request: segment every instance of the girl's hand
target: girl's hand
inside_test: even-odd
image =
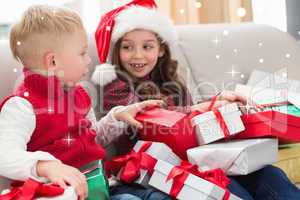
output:
[[[256,111],[260,111],[264,108],[262,106],[258,105],[254,102],[248,99],[244,96],[240,94],[233,91],[223,91],[218,97],[213,106],[213,108],[217,108],[223,106],[227,104],[233,103],[237,103],[238,105],[241,109],[243,113],[246,113],[249,108],[253,109]],[[201,112],[207,112],[209,107],[211,103],[210,101],[206,101],[208,102],[203,102],[192,106],[192,111],[195,110],[197,110]],[[248,105],[248,109],[247,107]]]
[[[210,101],[206,101],[208,102],[204,102],[196,104],[191,107],[191,111],[194,111],[207,112],[211,103]],[[225,105],[230,103],[229,101],[225,100],[216,100],[213,106],[213,108],[216,108],[221,107]]]
[[[68,185],[72,186],[75,190],[79,200],[83,200],[87,197],[88,193],[88,189],[86,179],[84,175],[77,169],[73,167],[64,164],[59,161],[55,160],[51,160],[53,161],[38,161],[37,166],[37,175],[39,176],[48,178],[51,182],[51,183],[56,184],[65,189],[66,189],[67,185]]]
[[[123,108],[118,109],[114,112],[114,116],[118,121],[122,121],[128,124],[140,129],[144,127],[143,126],[142,123],[138,122],[135,118],[136,114],[150,108],[155,107],[160,107],[164,104],[162,100],[147,100],[145,101],[144,101],[126,106],[122,107]]]

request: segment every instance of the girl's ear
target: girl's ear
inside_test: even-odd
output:
[[[162,45],[161,44],[159,52],[158,57],[163,57],[165,53],[165,47]]]

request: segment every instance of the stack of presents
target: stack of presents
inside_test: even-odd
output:
[[[143,123],[144,127],[139,133],[140,139],[130,154],[114,158],[109,162],[110,168],[118,172],[116,177],[125,182],[136,182],[143,185],[154,187],[178,199],[186,200],[201,199],[240,199],[227,190],[228,180],[227,176],[246,175],[278,161],[278,148],[282,145],[286,147],[300,140],[300,98],[296,90],[300,82],[287,79],[286,73],[270,74],[259,71],[253,71],[248,85],[236,85],[236,92],[243,94],[259,105],[264,105],[262,110],[253,109],[251,104],[245,105],[242,113],[238,104],[234,103],[203,113],[196,112],[185,114],[160,108],[155,108],[142,113],[137,116],[137,120]]]
[[[236,85],[236,91],[250,97],[258,104],[264,105],[264,109],[259,111],[251,109],[251,105],[246,105],[243,114],[236,103],[229,104],[219,108],[203,113],[194,112],[190,114],[185,114],[160,108],[153,108],[138,115],[136,119],[143,123],[143,128],[139,133],[140,139],[129,154],[115,157],[105,163],[106,171],[114,173],[119,180],[128,183],[134,182],[149,187],[153,187],[164,192],[177,199],[186,200],[196,200],[200,199],[215,200],[236,200],[241,199],[227,191],[227,187],[229,183],[228,175],[246,175],[278,161],[278,145],[288,146],[295,142],[300,141],[300,97],[296,92],[299,82],[287,79],[286,74],[280,75],[266,74],[260,71],[254,71],[247,85]],[[91,170],[88,178],[89,190],[102,188],[104,200],[108,194],[104,176],[102,171],[95,171]],[[94,194],[98,196],[99,192]]]

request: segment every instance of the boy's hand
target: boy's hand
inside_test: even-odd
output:
[[[88,189],[86,179],[84,175],[77,169],[73,167],[64,164],[59,161],[38,161],[37,166],[37,175],[39,176],[48,178],[52,183],[56,184],[65,189],[68,185],[72,186],[75,190],[79,198],[79,200],[83,200],[87,197],[88,193]]]
[[[129,105],[116,110],[114,113],[114,117],[119,121],[122,121],[128,124],[140,129],[143,127],[142,123],[141,123],[134,119],[137,114],[138,113],[150,108],[155,107],[160,107],[164,104],[162,100],[147,100],[145,101]]]

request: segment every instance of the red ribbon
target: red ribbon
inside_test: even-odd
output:
[[[216,119],[220,126],[223,132],[224,136],[224,138],[228,138],[230,136],[230,132],[226,123],[221,113],[218,109],[214,109],[213,107],[218,97],[218,95],[215,95],[212,99],[210,104],[208,108],[208,111],[213,111],[213,112],[216,117]],[[189,115],[190,119],[200,114],[203,114],[199,111],[194,111]]]
[[[173,179],[173,183],[169,194],[174,197],[177,197],[179,193],[183,187],[185,182],[187,178],[190,173],[208,181],[224,189],[225,189],[225,193],[223,197],[223,200],[228,200],[230,195],[230,193],[226,187],[230,182],[230,178],[229,180],[221,169],[210,170],[202,172],[199,171],[197,165],[192,164],[187,161],[183,161],[182,160],[181,165],[173,167],[169,174],[168,175],[166,181],[167,182],[172,179]]]
[[[58,186],[52,184],[50,185],[39,182],[32,179],[25,181],[21,186],[17,187],[13,187],[9,193],[2,195],[0,195],[0,200],[33,200],[34,198],[41,197],[52,197],[60,195],[64,193],[64,189]]]
[[[127,183],[131,183],[137,179],[140,175],[140,170],[142,169],[147,170],[148,174],[150,175],[153,173],[154,167],[157,161],[157,160],[145,152],[152,144],[152,142],[144,142],[140,149],[139,148],[138,152],[132,151],[128,154],[123,156],[119,156],[113,159],[112,161],[106,162],[105,167],[107,172],[109,173],[117,171],[120,171],[120,180]]]

